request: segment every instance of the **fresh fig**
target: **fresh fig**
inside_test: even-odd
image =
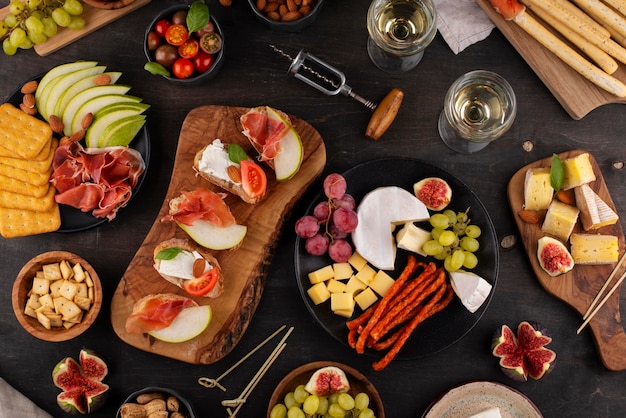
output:
[[[540,323],[525,321],[518,324],[517,335],[505,324],[495,334],[492,344],[492,354],[500,359],[499,364],[505,375],[515,380],[526,381],[529,375],[533,380],[538,380],[552,371],[556,360],[556,353],[546,347],[552,340],[547,331]]]
[[[440,178],[434,177],[431,177],[420,180],[419,182],[415,183],[413,187],[415,196],[426,205],[427,208],[434,211],[440,211],[446,208],[451,200],[452,194],[452,190],[446,181]]]
[[[52,378],[55,385],[64,391],[57,396],[57,402],[60,408],[68,413],[75,414],[87,414],[96,410],[103,405],[108,393],[109,386],[101,382],[109,370],[103,360],[92,352],[88,350],[81,350],[80,357],[80,364],[70,357],[61,360],[55,367],[52,374]]]
[[[333,366],[327,366],[319,369],[315,371],[305,386],[305,390],[314,395],[321,396],[329,396],[335,393],[340,393],[347,392],[350,388],[348,380],[344,372],[340,368]]]
[[[569,271],[574,267],[574,261],[570,253],[563,243],[556,239],[546,236],[539,238],[538,243],[537,255],[541,268],[551,276],[556,276]]]

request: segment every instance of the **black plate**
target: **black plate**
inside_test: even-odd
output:
[[[448,208],[458,211],[470,208],[471,223],[481,226],[482,233],[479,238],[480,248],[476,254],[480,263],[473,271],[494,286],[488,298],[478,311],[473,314],[466,310],[457,298],[445,309],[419,325],[397,356],[400,359],[414,359],[433,354],[446,348],[457,342],[475,326],[487,309],[495,289],[498,273],[498,249],[495,229],[485,208],[476,195],[460,180],[444,170],[419,160],[407,158],[385,158],[363,163],[343,173],[348,185],[348,191],[358,202],[369,192],[379,187],[396,186],[412,191],[414,183],[426,177],[439,177],[448,182],[453,191],[451,203]],[[331,258],[310,256],[304,249],[304,241],[296,237],[295,250],[295,266],[297,281],[301,295],[309,311],[320,325],[335,338],[347,346],[347,329],[344,318],[332,313],[328,301],[316,306],[311,300],[306,292],[310,285],[308,273],[332,263]],[[395,278],[406,264],[408,252],[399,249],[396,257],[395,272],[388,272]],[[307,214],[311,214],[316,204],[326,198],[321,190],[307,210]],[[385,353],[366,349],[367,354],[380,358]],[[361,312],[357,306],[355,316]]]
[[[105,218],[97,218],[90,213],[83,212],[73,207],[65,205],[59,205],[61,220],[61,225],[57,232],[76,232],[88,229],[109,221]],[[140,152],[145,163],[145,169],[132,193],[131,201],[141,186],[147,172],[150,154],[150,137],[146,124],[131,143],[130,146]],[[8,97],[7,102],[19,107],[23,96],[20,91],[21,85]],[[25,81],[24,83],[34,80],[40,81],[44,74],[42,74]]]

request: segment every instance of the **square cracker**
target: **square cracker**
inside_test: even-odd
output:
[[[0,174],[0,190],[8,191],[14,193],[18,193],[39,198],[45,196],[48,191],[49,187],[49,183],[45,183],[42,185],[36,185],[19,180],[9,177]]]
[[[5,164],[5,165],[21,169],[26,171],[40,173],[48,172],[52,166],[53,157],[59,141],[53,137],[49,147],[44,147],[40,155],[42,155],[41,159],[36,158],[27,160],[22,158],[16,158],[14,154],[10,155],[2,155],[3,150],[7,152],[9,151],[1,147],[0,148],[0,164]]]
[[[59,206],[55,203],[49,211],[43,212],[4,208],[0,207],[0,235],[6,238],[20,237],[25,236],[51,232],[58,230],[61,224]]]
[[[0,162],[0,175],[5,176],[10,178],[37,186],[48,184],[52,170],[51,166],[46,172],[38,172],[28,171],[21,168],[16,167],[4,164]]]
[[[49,125],[45,122],[33,116],[27,114],[9,103],[0,104],[0,142],[1,146],[23,158],[28,159],[36,157],[40,154],[43,148],[48,145],[52,137],[52,131]]]
[[[56,188],[50,184],[47,195],[37,198],[39,197],[28,196],[23,194],[10,192],[4,190],[0,190],[0,207],[35,211],[47,211],[51,209],[55,201],[54,197],[56,193]]]

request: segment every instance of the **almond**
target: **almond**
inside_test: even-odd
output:
[[[23,96],[23,103],[28,107],[33,108],[35,105],[35,97],[33,94],[29,93]]]
[[[282,15],[281,20],[281,21],[286,22],[290,22],[295,21],[301,18],[302,14],[298,11],[295,11],[291,12],[291,11]]]
[[[25,103],[20,103],[19,106],[22,111],[27,114],[33,116],[31,115],[35,115],[37,113],[37,109],[34,107],[30,107],[24,104]]]
[[[57,133],[61,133],[64,129],[64,125],[62,121],[59,117],[55,115],[51,115],[49,118],[48,122],[53,132]]]
[[[281,19],[280,15],[277,11],[273,11],[268,13],[267,12],[267,17],[271,20],[276,21],[280,21]]]
[[[84,115],[81,122],[81,126],[83,129],[87,129],[91,124],[93,120],[93,113],[89,112],[88,113]]]
[[[555,197],[560,201],[563,203],[570,205],[574,205],[575,200],[574,196],[573,189],[565,191],[563,189],[556,193]]]
[[[297,6],[294,0],[287,0],[286,3],[287,7],[290,12],[297,11],[298,9],[298,4]]]
[[[533,210],[519,210],[518,215],[524,222],[532,224],[536,224],[540,222],[543,216],[542,215],[539,211]]]
[[[86,130],[82,129],[75,132],[69,137],[69,141],[72,142],[77,142],[83,139],[85,135],[85,131]]]
[[[20,90],[22,94],[33,94],[35,93],[38,86],[38,82],[37,80],[33,80],[24,84]]]
[[[204,272],[206,265],[205,259],[199,258],[195,260],[192,268],[192,272],[193,276],[197,278],[201,276]]]
[[[235,166],[234,165],[230,165],[229,167],[228,165],[227,171],[229,178],[235,183],[241,183],[241,173],[239,169]]]
[[[267,3],[263,10],[266,13],[276,12],[278,10],[279,6],[279,4],[277,3]]]
[[[232,0],[219,0],[220,5],[221,5],[225,7],[230,7],[232,4]]]
[[[267,4],[267,1],[265,0],[256,0],[256,4],[257,10],[262,11],[264,10]]]
[[[100,74],[94,79],[93,83],[98,86],[107,85],[111,83],[111,79],[110,75],[106,74]]]

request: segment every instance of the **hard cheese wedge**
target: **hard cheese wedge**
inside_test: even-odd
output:
[[[550,168],[546,167],[540,167],[538,168],[531,168],[526,173],[524,185],[524,208],[527,210],[544,210],[548,208],[552,200],[554,194],[554,190],[551,185],[550,180]]]
[[[563,203],[557,200],[553,200],[549,207],[542,226],[542,231],[546,233],[554,236],[564,241],[568,239],[578,219],[579,214],[579,210],[577,207]]]
[[[576,264],[608,264],[617,262],[619,255],[618,239],[616,236],[595,234],[581,234],[573,233],[570,239],[571,246],[570,251],[573,259]]]

